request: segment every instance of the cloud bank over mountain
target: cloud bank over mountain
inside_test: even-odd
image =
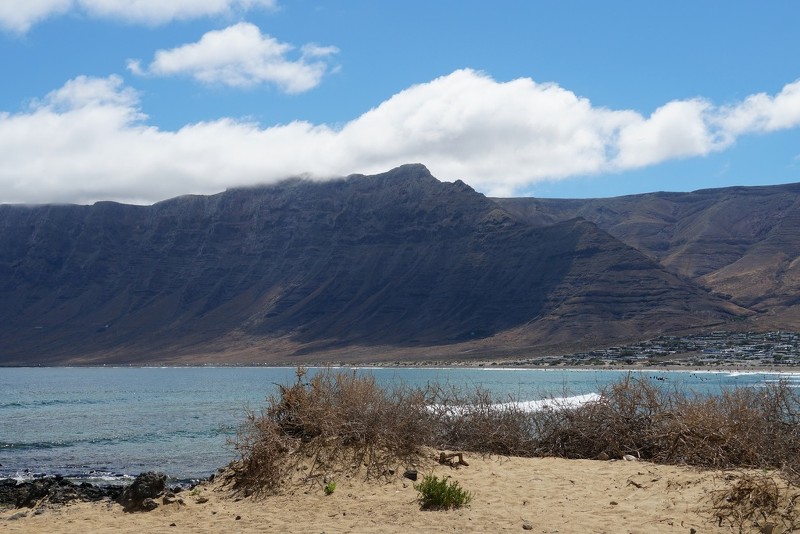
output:
[[[372,174],[408,162],[422,162],[442,180],[462,179],[480,191],[495,196],[511,196],[540,181],[641,168],[671,160],[703,156],[729,148],[740,136],[766,133],[800,126],[800,80],[786,84],[777,94],[753,94],[738,102],[718,104],[702,98],[666,102],[648,116],[633,110],[601,107],[555,83],[538,83],[528,77],[501,82],[480,71],[464,69],[400,91],[368,111],[339,126],[301,121],[266,126],[236,117],[193,123],[171,131],[150,124],[137,92],[116,75],[100,78],[78,76],[19,112],[0,111],[0,203],[86,203],[106,199],[145,204],[186,193],[213,193],[229,187],[274,182],[293,175],[322,179],[354,173]],[[327,67],[325,59],[337,50],[311,44],[295,62],[285,59],[287,47],[248,24],[240,24],[209,34],[196,43],[157,53],[149,65],[132,64],[131,71],[151,75],[189,75],[204,83],[224,83],[235,87],[269,82],[290,93],[313,87]],[[249,63],[222,54],[193,54],[198,49],[238,38],[258,44]],[[70,9],[77,5],[94,13],[114,13],[115,1],[83,0],[77,3],[52,1],[36,5]],[[208,1],[187,3],[214,10],[267,6],[272,2]],[[156,3],[140,2],[139,6],[157,21]],[[180,3],[171,3],[173,12],[160,17],[175,17]]]

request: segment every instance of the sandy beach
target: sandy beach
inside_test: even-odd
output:
[[[43,506],[39,509],[7,510],[0,512],[0,531],[65,533],[86,532],[193,532],[204,533],[229,532],[459,532],[614,533],[733,532],[729,524],[719,525],[710,505],[710,495],[728,484],[720,472],[634,461],[601,461],[546,458],[483,457],[467,454],[469,466],[449,467],[432,462],[419,473],[453,477],[474,496],[468,507],[447,511],[421,511],[412,481],[399,477],[389,482],[366,483],[359,479],[338,479],[334,493],[326,496],[319,485],[298,487],[289,494],[256,499],[235,497],[218,480],[178,494],[184,502],[164,505],[151,512],[125,513],[120,505],[109,503],[79,503],[58,507]],[[10,520],[22,511],[28,515]]]

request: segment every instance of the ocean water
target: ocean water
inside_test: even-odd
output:
[[[99,367],[95,368],[0,368],[0,478],[14,477],[20,479],[57,474],[81,481],[112,483],[123,482],[144,471],[161,470],[174,481],[186,482],[206,477],[236,457],[236,451],[229,445],[248,409],[258,410],[279,385],[294,382],[294,368],[243,367],[151,368]],[[626,371],[503,369],[493,368],[358,368],[355,373],[373,373],[379,383],[421,386],[432,383],[467,388],[481,387],[493,393],[499,403],[511,399],[526,401],[594,393],[603,385],[624,377]],[[713,393],[721,388],[762,384],[783,378],[800,388],[800,375],[754,373],[647,371],[635,375],[657,379],[657,383]]]

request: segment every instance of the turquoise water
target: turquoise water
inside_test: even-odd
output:
[[[55,474],[92,481],[121,481],[147,470],[161,470],[175,480],[185,481],[206,477],[237,456],[227,440],[233,436],[247,409],[259,409],[277,385],[294,382],[294,368],[105,368],[0,368],[0,477],[24,478]],[[478,385],[492,392],[500,403],[512,397],[523,401],[596,392],[600,386],[624,376],[624,371],[589,371],[475,368],[365,368],[355,372],[374,374],[378,382],[388,384],[401,382],[415,387],[433,383],[471,388]],[[762,384],[767,381],[781,379],[781,375],[757,373],[707,373],[647,371],[640,375],[658,379],[657,383],[687,387],[700,392],[716,392],[719,388]],[[782,375],[786,379],[800,386],[800,375]]]

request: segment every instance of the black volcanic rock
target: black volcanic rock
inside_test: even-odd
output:
[[[710,295],[584,219],[570,218],[548,226],[532,224],[461,183],[439,183],[422,165],[407,165],[377,176],[355,176],[328,182],[289,180],[274,186],[232,190],[213,196],[185,196],[145,207],[104,202],[89,206],[0,207],[0,363],[144,362],[170,355],[174,362],[197,353],[220,352],[244,345],[259,350],[265,359],[358,346],[426,347],[451,345],[522,329],[527,343],[580,342],[582,337],[600,340],[723,322],[745,311]]]
[[[106,499],[116,499],[123,490],[118,486],[97,486],[87,483],[76,484],[59,476],[52,476],[29,481],[18,482],[13,479],[0,479],[0,506],[23,507],[33,507],[39,503],[44,502],[52,504],[65,504],[75,501],[98,501]]]
[[[166,487],[166,475],[158,472],[146,472],[137,476],[131,485],[126,487],[117,498],[117,502],[123,506],[124,510],[129,512],[140,511],[151,511],[159,505],[153,500],[162,494]]]

